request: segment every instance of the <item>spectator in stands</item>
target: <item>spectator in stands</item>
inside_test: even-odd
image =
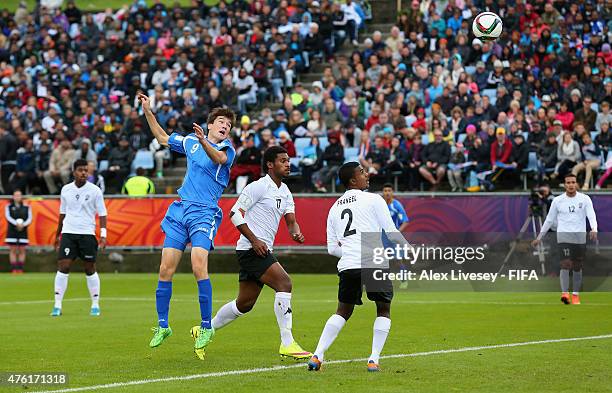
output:
[[[36,168],[36,153],[34,150],[33,142],[31,139],[27,139],[24,146],[18,149],[17,152],[16,166],[14,174],[10,182],[9,190],[13,191],[16,190],[23,190],[27,193],[32,190],[37,183]]]
[[[434,131],[434,140],[425,146],[422,155],[423,163],[419,169],[420,175],[431,184],[432,190],[436,190],[445,176],[446,174],[446,168],[450,159],[451,151],[449,144],[443,140],[443,134],[441,130],[438,129]]]
[[[494,171],[499,168],[499,164],[509,164],[511,156],[512,150],[512,144],[506,136],[506,130],[500,127],[496,129],[496,142],[491,145],[490,156],[490,160],[491,166]]]
[[[88,168],[88,177],[87,181],[99,187],[103,194],[105,191],[105,186],[104,177],[97,172],[96,168],[96,164],[92,161],[88,161],[87,170]]]
[[[257,101],[257,97],[256,95],[258,87],[253,77],[247,73],[247,71],[242,67],[232,81],[235,87],[238,91],[238,108],[239,112],[243,114],[247,112],[247,104],[255,104]]]
[[[322,120],[320,111],[317,109],[313,109],[310,115],[310,118],[306,124],[306,128],[308,131],[307,135],[311,137],[314,136],[320,137],[321,136],[325,136],[327,131],[326,124]]]
[[[328,135],[329,144],[319,158],[316,165],[319,169],[315,172],[313,174],[312,178],[316,191],[321,192],[327,192],[325,185],[334,179],[337,171],[344,161],[344,150],[340,142],[340,134],[333,132]]]
[[[80,149],[74,151],[73,161],[80,159],[84,159],[87,161],[92,161],[97,167],[97,155],[95,151],[91,147],[91,141],[87,138],[83,138],[81,144]]]
[[[145,176],[145,170],[139,166],[136,170],[136,175],[131,177],[126,180],[122,188],[121,194],[126,194],[133,197],[144,196],[151,194],[155,194],[155,188],[154,184],[150,179]]]
[[[382,112],[379,117],[379,120],[377,124],[373,125],[370,131],[371,136],[376,137],[383,137],[388,134],[389,135],[393,135],[395,132],[393,125],[390,121],[387,112]]]
[[[528,134],[528,139],[529,147],[530,151],[537,151],[542,144],[546,139],[546,131],[542,129],[541,123],[537,121],[532,123],[531,128],[533,129]],[[554,124],[561,127],[561,121],[555,119]]]
[[[602,122],[600,125],[600,131],[595,138],[595,143],[602,152],[603,154],[604,161],[607,160],[609,151],[612,149],[612,135],[610,131],[610,122]]]
[[[557,166],[552,176],[552,178],[560,177],[562,179],[569,173],[576,164],[582,160],[580,145],[572,137],[572,135],[569,131],[562,134],[562,140],[558,147],[557,154]]]
[[[597,113],[591,108],[592,100],[591,96],[585,96],[583,99],[583,107],[575,111],[575,123],[582,123],[586,129],[587,132],[594,131],[597,117]]]
[[[149,143],[149,139],[147,135],[143,131],[141,124],[136,124],[133,129],[129,136],[129,142],[130,148],[134,151],[138,151],[142,149],[148,149]],[[192,120],[190,127],[193,122]]]
[[[547,134],[546,139],[542,142],[537,151],[538,165],[538,183],[542,183],[543,180],[548,179],[547,173],[554,172],[557,162],[557,154],[558,146],[556,134],[550,130]]]
[[[491,162],[492,173],[486,177],[485,185],[489,191],[493,190],[494,183],[499,180],[502,174],[507,170],[511,170],[511,157],[513,145],[511,141],[507,138],[505,129],[501,127],[498,127],[495,132],[496,138],[495,142],[492,143],[490,149],[490,164]]]
[[[16,168],[16,164],[18,145],[17,141],[14,135],[11,133],[0,123],[0,163],[1,183],[4,194],[10,194],[10,188],[9,181]]]
[[[297,153],[296,154],[296,149],[294,144],[290,137],[289,133],[286,131],[281,131],[279,134],[279,145],[283,147],[287,152],[288,156],[291,158],[296,157]]]
[[[344,119],[341,113],[336,107],[334,100],[330,98],[326,98],[323,111],[321,114],[325,126],[328,130],[333,128],[336,123],[343,123]]]
[[[527,168],[529,160],[529,145],[525,141],[524,137],[522,133],[517,133],[513,135],[513,141],[512,150],[510,158],[510,164],[514,169],[513,177],[516,182],[516,184],[520,184],[520,175],[525,168]]]
[[[582,136],[583,144],[581,148],[582,160],[573,167],[572,173],[577,176],[582,172],[585,171],[585,176],[582,190],[585,191],[589,190],[591,179],[593,175],[593,171],[599,169],[601,162],[601,153],[598,146],[593,142],[589,133],[586,133]]]
[[[408,149],[407,164],[408,184],[408,188],[410,191],[419,189],[420,181],[420,175],[419,171],[423,161],[422,157],[424,146],[422,143],[422,137],[419,133],[414,136],[413,142]]]
[[[46,182],[44,180],[44,174],[49,168],[50,162],[50,158],[52,153],[50,149],[50,145],[45,143],[40,145],[39,149],[36,156],[36,182],[35,189],[41,193],[46,194],[51,193],[47,190],[45,190],[46,186]]]
[[[473,145],[468,151],[468,160],[471,161],[474,166],[474,170],[476,173],[480,173],[490,169],[491,168],[490,157],[490,146],[483,142],[482,138],[476,137]]]
[[[298,110],[293,110],[290,115],[289,121],[287,125],[287,130],[290,135],[294,138],[300,137],[304,137],[308,135],[307,123],[304,119],[303,114]]]
[[[464,189],[463,174],[464,170],[462,164],[466,163],[466,159],[463,144],[457,142],[455,152],[451,154],[449,162],[449,167],[447,171],[447,175],[449,183],[451,187],[451,192],[461,191]]]
[[[597,117],[595,125],[595,130],[600,132],[603,130],[601,129],[603,123],[608,123],[608,124],[612,123],[612,114],[610,111],[610,103],[606,101],[603,101],[600,105],[599,107],[600,111],[597,115]]]
[[[387,163],[389,159],[389,149],[385,147],[384,140],[382,136],[376,136],[374,139],[374,144],[370,145],[370,149],[365,157],[367,165],[365,168],[368,170],[369,174],[374,175],[378,174]]]
[[[122,136],[119,141],[119,145],[111,150],[108,161],[109,160],[108,169],[102,172],[102,176],[105,178],[106,186],[110,193],[114,193],[118,192],[120,187],[124,180],[130,172],[134,154],[130,148],[128,136]]]
[[[318,163],[318,158],[322,155],[322,151],[319,144],[319,138],[316,136],[312,136],[309,144],[304,150],[299,164],[301,169],[304,189],[304,192],[312,192],[314,187],[312,181],[312,175],[316,167],[317,161]]]
[[[563,129],[565,130],[569,130],[573,129],[574,113],[570,111],[568,105],[566,101],[560,101],[560,108],[555,118],[560,121]]]
[[[71,166],[73,162],[74,150],[69,140],[63,139],[58,147],[53,150],[50,157],[48,170],[43,173],[43,177],[45,181],[49,193],[53,195],[59,193],[58,181],[62,186],[69,182],[72,172]]]
[[[389,155],[387,160],[382,169],[383,176],[384,175],[387,182],[391,182],[393,178],[395,171],[399,173],[400,178],[404,179],[406,172],[406,168],[408,161],[408,154],[402,145],[400,138],[396,136],[392,138],[389,150]]]
[[[230,183],[232,183],[240,176],[248,176],[252,182],[261,178],[262,166],[262,150],[255,145],[255,133],[252,132],[246,136],[242,147],[238,149],[236,160],[230,171]]]

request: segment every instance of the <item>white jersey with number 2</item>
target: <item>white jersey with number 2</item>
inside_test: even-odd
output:
[[[383,198],[377,194],[352,189],[347,191],[334,203],[329,212],[327,220],[327,245],[329,254],[339,257],[338,266],[338,272],[350,269],[361,269],[361,261],[362,233],[380,233],[384,230],[387,234],[392,233],[399,233],[394,224],[387,205]]]

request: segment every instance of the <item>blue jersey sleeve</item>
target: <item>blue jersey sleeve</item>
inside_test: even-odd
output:
[[[396,200],[394,200],[395,208],[397,209],[398,215],[398,221],[400,225],[406,222],[409,222],[409,219],[404,208],[400,202]]]
[[[182,154],[186,154],[184,146],[184,137],[177,133],[172,133],[169,138],[168,141],[168,145],[171,150]]]
[[[236,154],[236,152],[230,140],[226,139],[219,146],[218,150],[226,152],[228,160],[227,161],[225,165],[229,167],[232,165]]]

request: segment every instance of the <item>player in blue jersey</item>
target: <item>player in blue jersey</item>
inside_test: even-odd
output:
[[[393,221],[397,229],[401,232],[405,230],[408,225],[409,219],[406,214],[405,210],[401,203],[398,200],[394,199],[393,189],[392,185],[387,183],[383,185],[383,198],[386,202],[388,206]]]
[[[172,290],[172,278],[188,242],[192,244],[191,259],[193,272],[197,282],[201,316],[200,330],[194,348],[197,357],[203,360],[205,351],[214,334],[214,330],[211,324],[212,310],[212,289],[208,273],[208,259],[209,251],[214,248],[213,241],[222,218],[222,212],[218,205],[219,198],[228,184],[231,165],[235,156],[235,150],[228,138],[236,116],[230,109],[216,108],[211,111],[207,120],[208,135],[204,135],[204,130],[198,125],[194,123],[194,133],[184,136],[174,133],[168,136],[158,123],[150,107],[150,98],[140,92],[137,97],[141,103],[146,119],[153,134],[160,144],[187,156],[187,171],[182,185],[178,190],[179,199],[171,204],[161,224],[165,237],[163,246],[156,299],[159,326],[153,329],[155,333],[150,343],[150,347],[157,347],[173,333],[168,323],[169,306]]]
[[[391,184],[387,183],[383,185],[383,198],[387,204],[393,221],[397,229],[402,233],[407,227],[409,222],[409,218],[408,218],[404,208],[398,200],[394,199],[393,188]],[[407,280],[403,280],[399,287],[402,289],[406,289],[408,286]],[[400,267],[401,270],[407,270],[405,265],[401,264]],[[384,246],[387,246],[386,242]]]

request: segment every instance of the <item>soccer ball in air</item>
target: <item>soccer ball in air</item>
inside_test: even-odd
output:
[[[503,26],[501,18],[497,14],[490,12],[484,12],[478,15],[477,15],[473,22],[472,27],[473,32],[476,37],[484,41],[494,41],[501,35]]]

